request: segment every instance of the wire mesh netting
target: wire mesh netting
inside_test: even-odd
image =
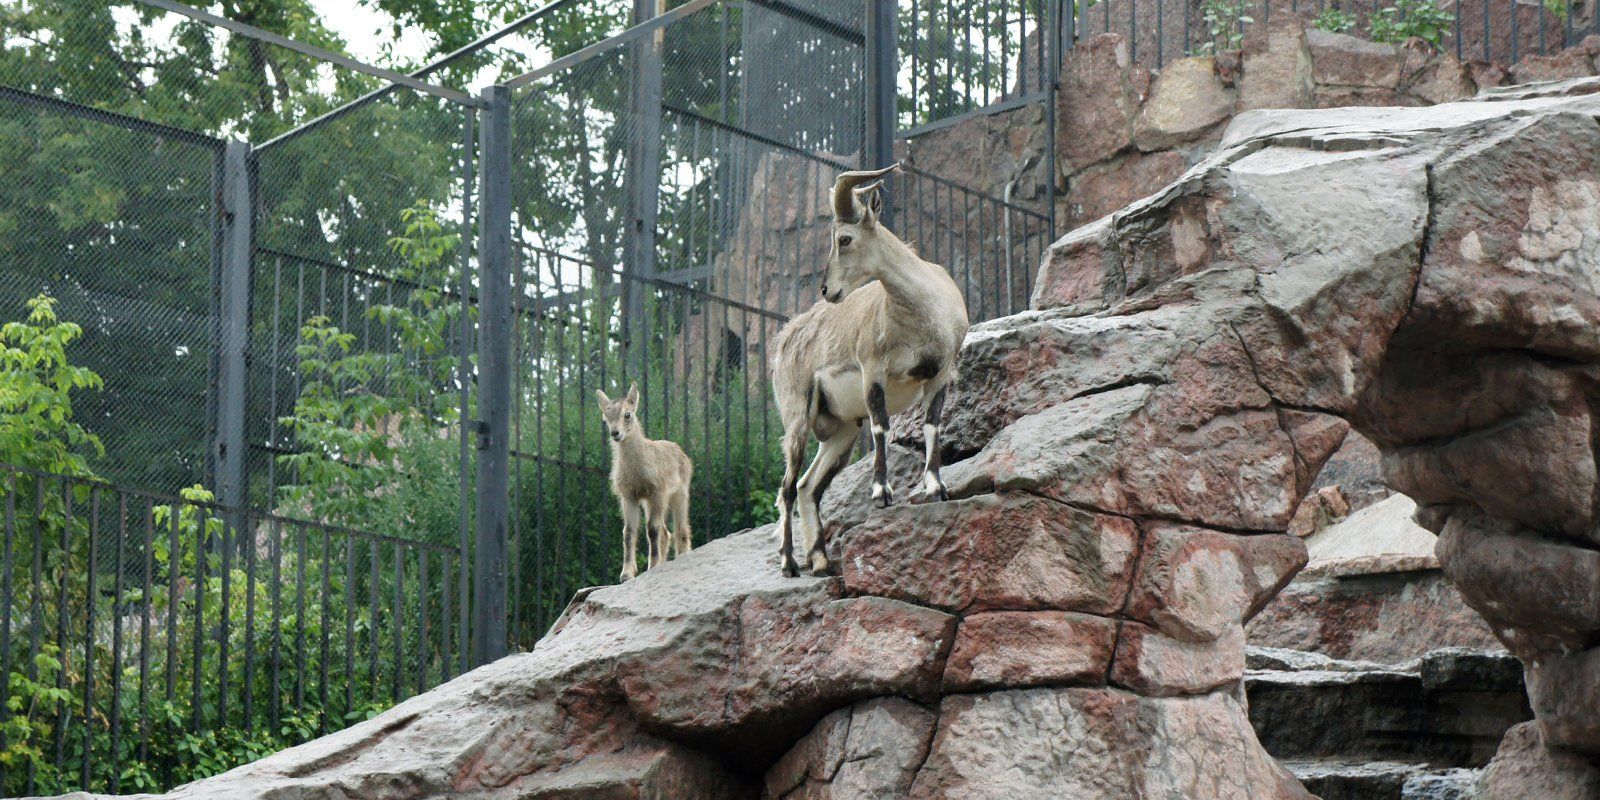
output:
[[[614,581],[622,565],[621,518],[607,478],[610,459],[594,391],[620,396],[637,381],[646,435],[678,441],[696,463],[690,518],[699,543],[768,519],[779,424],[768,397],[766,343],[792,311],[809,304],[828,238],[823,193],[837,171],[858,159],[861,145],[860,48],[837,24],[810,15],[798,20],[758,7],[719,2],[675,21],[655,36],[624,43],[528,86],[514,100],[513,190],[519,260],[514,364],[528,366],[516,373],[512,516],[512,641],[531,646],[578,587]],[[840,76],[828,92],[797,93],[781,87],[801,73],[746,59],[747,47],[781,37],[815,77]]]
[[[170,492],[206,479],[209,387],[214,370],[215,309],[212,298],[218,246],[212,203],[219,172],[220,143],[199,136],[183,135],[118,117],[79,114],[41,98],[0,89],[0,148],[10,189],[0,194],[0,313],[7,322],[27,319],[29,299],[45,294],[56,298],[55,315],[83,326],[83,336],[74,346],[75,362],[103,377],[104,390],[84,394],[76,413],[99,437],[106,451],[97,465],[104,473]]]

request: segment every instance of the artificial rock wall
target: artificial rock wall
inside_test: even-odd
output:
[[[1174,798],[1256,800],[1309,796],[1260,746],[1241,701],[1245,623],[1306,563],[1305,543],[1285,531],[1322,465],[1353,426],[1379,446],[1388,481],[1421,503],[1420,519],[1440,534],[1439,559],[1466,599],[1525,664],[1537,722],[1513,729],[1485,776],[1485,798],[1591,798],[1599,787],[1600,485],[1595,462],[1594,412],[1600,389],[1600,80],[1519,89],[1425,109],[1254,112],[1235,119],[1214,153],[1160,192],[1062,238],[1041,268],[1032,311],[973,327],[946,422],[951,502],[869,509],[864,462],[841,473],[824,506],[839,577],[781,579],[771,527],[734,535],[579,602],[532,652],[504,658],[351,728],[169,794],[173,798],[522,798]],[[916,478],[916,425],[899,425],[892,465],[903,490]]]

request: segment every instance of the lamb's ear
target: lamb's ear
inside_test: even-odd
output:
[[[627,401],[632,405],[637,406],[639,399],[639,388],[637,382],[632,382],[627,397]]]
[[[600,407],[603,411],[609,408],[612,402],[608,395],[602,390],[596,388],[595,393]]]

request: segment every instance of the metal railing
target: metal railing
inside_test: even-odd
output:
[[[227,732],[264,730],[262,747],[284,747],[336,728],[450,678],[460,670],[463,623],[456,575],[461,550],[248,509],[222,507],[196,496],[171,496],[134,490],[97,480],[0,465],[3,538],[0,542],[0,673],[9,676],[7,703],[0,706],[0,728],[8,737],[10,759],[0,767],[0,788],[10,795],[62,791],[69,786],[102,787],[113,792],[146,788],[194,778],[194,749]]]
[[[1313,27],[1375,41],[1399,44],[1415,36],[1459,59],[1509,66],[1530,55],[1550,55],[1575,45],[1587,35],[1600,32],[1600,18],[1589,5],[1560,2],[1523,2],[1519,0],[1097,0],[1076,3],[1067,38],[1080,40],[1104,33],[1118,33],[1127,39],[1131,61],[1158,68],[1172,59],[1238,49],[1250,28],[1294,15]]]

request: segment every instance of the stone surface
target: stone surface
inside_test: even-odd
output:
[[[1180,177],[1190,165],[1190,160],[1181,153],[1162,151],[1153,153],[1131,153],[1123,157],[1090,165],[1067,179],[1067,196],[1062,199],[1059,211],[1068,227],[1075,227],[1116,211],[1132,200],[1152,194]]]
[[[1313,80],[1311,56],[1304,27],[1299,20],[1279,18],[1264,24],[1252,26],[1244,37],[1238,109],[1242,111],[1260,108],[1301,108],[1310,105]]]
[[[1530,663],[1526,671],[1529,699],[1538,717],[1544,741],[1548,745],[1586,752],[1593,756],[1600,755],[1600,647],[1592,647],[1579,652],[1555,655]]]
[[[1022,494],[1004,494],[873,512],[864,523],[841,536],[839,566],[846,592],[872,594],[955,611],[1054,609],[1106,614],[1119,610],[1127,594],[1138,546],[1136,527],[1125,518],[1091,513],[1043,498]]]
[[[1182,698],[1145,698],[1119,690],[1043,688],[948,696],[941,704],[937,729],[928,759],[913,785],[910,797],[1012,800],[1016,798],[1187,797],[1220,800],[1268,800],[1311,797],[1274,761],[1262,753],[1233,696],[1225,692]],[[1229,764],[1228,769],[1213,769],[1215,764]]]
[[[1478,770],[1457,768],[1433,774],[1418,775],[1408,778],[1402,786],[1399,800],[1473,800],[1480,774]]]
[[[1057,143],[1057,155],[1063,174],[1070,174],[1132,147],[1134,118],[1149,90],[1150,75],[1147,69],[1132,64],[1127,43],[1120,36],[1105,34],[1078,43],[1074,57],[1064,61],[1059,83],[1057,111],[1059,122],[1077,131],[1077,135],[1060,138]]]
[[[1146,696],[1163,696],[1202,694],[1237,681],[1243,677],[1245,665],[1244,631],[1241,626],[1235,626],[1215,640],[1203,642],[1186,641],[1165,636],[1153,628],[1134,622],[1123,623],[1118,640],[1110,677],[1112,683]]]
[[[1054,611],[995,611],[968,615],[962,620],[944,674],[944,687],[947,692],[965,692],[1004,687],[1061,686],[1103,684],[1112,658],[1113,646],[1121,647],[1117,623],[1104,617]]]
[[[1305,31],[1305,41],[1313,65],[1312,80],[1321,85],[1394,89],[1399,87],[1403,53],[1399,46],[1370,41],[1346,34],[1311,28]]]
[[[1281,534],[1238,536],[1175,524],[1154,522],[1147,523],[1142,560],[1129,597],[1126,614],[1154,626],[1171,637],[1200,642],[1217,640],[1254,616],[1305,563],[1304,544],[1297,538]]]
[[[1529,797],[1544,800],[1592,800],[1600,795],[1600,768],[1582,756],[1549,749],[1543,742],[1538,723],[1528,722],[1513,727],[1507,734],[1499,750],[1481,778],[1477,795],[1478,800],[1524,800]]]
[[[1461,590],[1466,602],[1485,617],[1511,650],[1527,661],[1584,647],[1600,627],[1600,552],[1561,544],[1505,522],[1489,518],[1476,511],[1463,510],[1452,513],[1441,534],[1437,550],[1445,572]]]
[[[906,797],[917,771],[927,755],[935,721],[935,713],[905,699],[891,697],[868,700],[840,710],[823,719],[765,774],[763,799],[774,800],[899,800]]]
[[[1144,104],[1135,122],[1134,139],[1139,151],[1150,151],[1167,149],[1197,140],[1212,128],[1232,115],[1235,99],[1232,91],[1223,86],[1215,67],[1214,59],[1206,55],[1174,60],[1165,65],[1154,80],[1149,98]]]
[[[1418,556],[1423,559],[1420,563],[1427,567],[1436,567],[1438,563],[1432,560],[1437,537],[1431,532],[1415,524],[1412,518],[1417,504],[1405,495],[1394,495],[1378,503],[1350,514],[1347,518],[1310,536],[1306,542],[1310,561],[1308,569],[1332,568],[1335,562],[1386,555]]]

